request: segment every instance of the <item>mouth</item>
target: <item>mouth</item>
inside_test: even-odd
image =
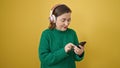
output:
[[[66,29],[69,27],[67,26],[63,27]]]

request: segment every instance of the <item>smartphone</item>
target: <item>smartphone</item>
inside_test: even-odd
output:
[[[79,46],[79,45],[84,46],[86,43],[86,41],[82,41],[82,43],[81,41],[77,47],[81,49]]]
[[[80,42],[79,45],[84,46],[86,43],[86,41],[82,41],[84,42]]]

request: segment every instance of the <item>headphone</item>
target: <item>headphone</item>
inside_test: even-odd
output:
[[[50,14],[49,19],[50,23],[55,23],[56,22],[56,18],[54,14],[53,15],[53,11],[59,6],[64,4],[58,4],[56,5],[50,10]]]

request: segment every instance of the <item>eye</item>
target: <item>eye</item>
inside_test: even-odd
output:
[[[65,22],[66,19],[61,19],[61,22]]]
[[[71,18],[70,18],[66,21],[70,22],[71,20]]]

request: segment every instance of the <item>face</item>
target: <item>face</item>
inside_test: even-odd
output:
[[[63,31],[67,30],[68,27],[70,23],[71,19],[71,13],[65,13],[57,17],[56,24],[56,29]]]

